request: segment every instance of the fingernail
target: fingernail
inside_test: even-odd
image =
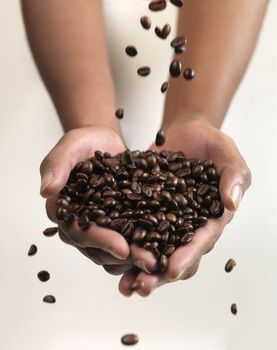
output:
[[[134,263],[135,265],[141,269],[141,270],[146,272],[150,274],[152,272],[148,270],[150,269],[147,269],[145,264],[143,260],[135,260]]]
[[[43,177],[41,181],[41,184],[40,193],[43,193],[48,186],[52,183],[54,179],[54,175],[52,171],[48,171]]]
[[[238,208],[243,195],[243,194],[242,190],[241,185],[237,184],[233,186],[230,192],[230,196],[234,206],[235,210],[239,209]]]
[[[124,257],[119,254],[118,252],[111,248],[105,248],[105,251],[109,253],[115,257],[121,260],[126,260],[126,259],[125,255]]]

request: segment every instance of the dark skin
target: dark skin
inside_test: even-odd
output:
[[[165,150],[183,150],[188,157],[210,158],[214,161],[221,176],[220,187],[220,194],[226,210],[223,216],[216,220],[212,219],[204,228],[198,229],[192,242],[176,250],[169,260],[169,267],[165,274],[155,274],[157,263],[152,254],[134,245],[129,247],[121,235],[115,232],[92,225],[85,233],[80,231],[75,223],[71,227],[59,223],[60,236],[63,241],[76,247],[84,254],[112,274],[123,274],[119,284],[119,291],[128,297],[130,284],[137,279],[144,281],[144,287],[136,292],[142,296],[147,296],[157,287],[165,283],[190,278],[196,272],[202,256],[212,249],[227,224],[231,219],[251,181],[251,175],[246,163],[232,139],[219,130],[229,105],[246,69],[256,44],[268,2],[267,0],[234,0],[230,2],[219,0],[187,0],[179,13],[179,35],[185,35],[188,39],[188,52],[182,56],[178,55],[183,67],[194,67],[197,76],[191,81],[171,78],[169,91],[167,95],[162,126],[166,135]],[[55,105],[65,133],[56,146],[50,151],[41,164],[41,195],[47,199],[47,211],[50,219],[56,222],[55,213],[55,203],[56,197],[65,184],[72,168],[78,161],[91,157],[97,149],[115,154],[125,149],[119,125],[114,115],[115,108],[115,93],[106,50],[101,0],[59,0],[51,0],[40,2],[33,0],[22,0],[23,15],[30,45],[36,62],[42,77]]]

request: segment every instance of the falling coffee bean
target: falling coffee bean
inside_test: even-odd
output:
[[[143,76],[148,76],[151,72],[151,71],[150,67],[146,66],[144,66],[139,68],[138,67],[137,74],[139,75],[145,77]]]
[[[43,298],[43,302],[52,304],[56,302],[56,298],[52,295],[47,295]]]
[[[182,7],[184,4],[184,0],[170,0],[170,2],[174,5],[178,7]]]
[[[231,259],[228,260],[225,266],[225,270],[227,273],[231,272],[236,265],[236,261],[235,260],[231,258]]]
[[[124,116],[124,110],[121,108],[120,108],[116,110],[115,115],[118,119],[122,119]]]
[[[51,227],[49,228],[48,228],[43,231],[43,235],[47,237],[51,237],[55,235],[58,231],[58,227]]]
[[[143,288],[144,286],[144,282],[139,280],[134,281],[131,285],[130,284],[129,291],[136,291]]]
[[[166,4],[166,0],[153,0],[155,1],[151,1],[148,6],[151,11],[160,11],[166,8],[167,2]]]
[[[184,71],[183,75],[186,80],[190,80],[194,79],[195,75],[195,71],[194,70],[190,68],[186,68]]]
[[[231,311],[233,315],[237,315],[238,309],[237,311],[237,306],[234,302],[231,306]]]
[[[165,135],[163,130],[161,128],[156,135],[155,144],[156,146],[160,146],[164,145],[165,141]]]
[[[49,280],[50,279],[50,275],[49,272],[48,272],[44,270],[40,271],[37,275],[39,280],[43,282],[45,282]]]
[[[186,46],[187,42],[187,39],[183,36],[178,36],[176,37],[172,40],[170,44],[173,49],[174,47],[174,49],[182,46]]]
[[[28,252],[28,256],[32,256],[36,254],[37,252],[37,246],[33,244],[32,244],[29,249]]]
[[[128,345],[128,346],[137,344],[139,340],[138,336],[135,334],[127,334],[123,336],[122,335],[121,341],[123,345]]]
[[[158,37],[162,39],[166,39],[170,33],[171,31],[171,26],[168,24],[165,25],[161,30],[158,26],[156,27],[155,28],[155,32]]]
[[[129,56],[133,57],[137,55],[137,49],[133,46],[127,46],[125,50],[126,54]]]
[[[161,87],[161,92],[164,93],[166,92],[169,86],[169,83],[168,82],[164,82]]]
[[[151,19],[147,16],[143,16],[140,18],[140,22],[143,28],[148,30],[149,29],[151,28]]]
[[[175,78],[178,78],[176,77],[180,76],[181,72],[181,63],[177,60],[173,60],[171,64],[170,65],[169,71],[171,76]]]

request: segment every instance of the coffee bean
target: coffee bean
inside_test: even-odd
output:
[[[237,315],[238,309],[237,311],[237,306],[235,303],[231,305],[231,311],[233,315]]]
[[[48,228],[43,231],[43,235],[47,236],[45,237],[50,237],[55,235],[58,231],[58,227],[50,227]]]
[[[133,46],[127,46],[125,50],[126,54],[129,56],[133,57],[137,55],[137,49]]]
[[[33,244],[32,244],[29,249],[28,252],[28,256],[32,256],[36,254],[37,252],[37,246]]]
[[[151,11],[160,11],[164,9],[165,9],[167,4],[165,0],[154,0],[149,3],[149,6],[148,6]]]
[[[210,214],[214,217],[218,217],[222,215],[224,211],[224,207],[222,203],[218,200],[213,200],[211,206],[209,208]]]
[[[166,92],[169,86],[169,83],[168,82],[164,82],[161,86],[161,92],[164,93]]]
[[[170,44],[172,48],[176,49],[177,48],[182,47],[187,45],[187,39],[183,36],[178,36],[176,37],[172,40]]]
[[[86,230],[90,225],[90,221],[87,215],[83,213],[82,214],[78,219],[78,225],[82,230]]]
[[[142,243],[146,236],[147,232],[146,230],[141,227],[136,227],[133,233],[132,238],[133,243],[140,244],[138,243]]]
[[[236,261],[233,259],[229,259],[226,264],[225,266],[225,270],[227,273],[231,272],[236,265]]]
[[[175,250],[175,246],[172,244],[168,244],[170,245],[166,245],[163,252],[164,255],[169,256],[173,254]]]
[[[108,216],[102,216],[96,219],[96,224],[99,226],[105,227],[109,226],[109,225],[111,222],[111,218]]]
[[[183,46],[179,46],[174,49],[175,54],[181,54],[185,52],[186,52],[186,48],[183,44]]]
[[[159,268],[158,266],[159,272],[163,273],[167,269],[168,263],[168,259],[166,255],[164,254],[163,253],[160,257],[159,262]]]
[[[175,215],[172,213],[167,213],[166,215],[166,219],[172,224],[176,223],[177,219],[176,215]]]
[[[200,196],[204,196],[208,193],[210,188],[209,185],[205,184],[201,184],[203,185],[200,185],[197,191],[197,194]]]
[[[161,128],[156,135],[156,137],[155,142],[156,146],[160,146],[164,145],[165,141],[165,135],[163,130]]]
[[[171,31],[171,26],[169,24],[165,24],[167,25],[164,25],[162,29],[157,26],[156,28],[155,26],[155,32],[158,37],[162,39],[166,39],[170,33]]]
[[[148,231],[151,231],[153,229],[153,225],[151,221],[144,219],[140,219],[142,218],[138,219],[138,224],[143,228]]]
[[[148,30],[149,29],[151,28],[151,19],[147,16],[143,16],[140,18],[140,22],[143,28]]]
[[[115,111],[115,115],[118,119],[122,119],[124,116],[124,110],[121,108],[120,108]]]
[[[144,77],[149,75],[151,72],[151,71],[150,67],[146,66],[145,66],[138,68],[137,73],[137,74]]]
[[[186,68],[184,71],[183,75],[186,80],[190,80],[194,79],[195,75],[195,71],[194,70],[190,68]]]
[[[129,290],[130,291],[132,291],[133,292],[143,288],[145,284],[143,281],[137,280],[135,281],[130,285]]]
[[[127,345],[128,346],[137,344],[139,340],[138,336],[135,334],[127,334],[123,336],[122,335],[121,341],[123,345]]]
[[[169,71],[170,75],[174,78],[177,78],[181,73],[181,63],[177,60],[173,60],[171,64],[170,65]]]
[[[51,304],[56,302],[56,298],[52,295],[47,295],[43,298],[43,302],[47,303],[51,303]]]
[[[127,223],[127,219],[125,218],[118,218],[120,219],[116,219],[112,220],[109,227],[111,230],[120,231],[121,228]]]
[[[170,0],[170,2],[174,5],[178,7],[182,7],[184,4],[184,0]]]
[[[45,282],[49,280],[50,279],[50,275],[49,272],[48,272],[44,270],[40,271],[37,275],[39,280],[43,282]]]

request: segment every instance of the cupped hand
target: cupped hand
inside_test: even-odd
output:
[[[142,271],[130,270],[123,275],[119,283],[119,289],[122,294],[126,296],[132,295],[128,288],[136,280],[142,281],[145,286],[136,292],[142,296],[147,296],[157,287],[169,282],[187,279],[193,276],[197,271],[202,256],[211,250],[222,233],[225,227],[231,220],[245,192],[251,184],[251,173],[246,163],[232,139],[224,133],[204,122],[196,121],[186,122],[176,123],[165,129],[166,141],[162,147],[151,146],[151,149],[158,151],[162,149],[170,151],[182,151],[187,158],[211,159],[215,164],[217,171],[220,176],[220,181],[219,188],[221,199],[225,207],[224,213],[222,217],[215,219],[209,219],[207,225],[196,230],[193,240],[186,245],[180,247],[170,256],[168,267],[165,273],[161,274],[155,273],[150,274]]]
[[[68,132],[61,138],[57,144],[43,160],[40,168],[42,181],[41,182],[41,195],[47,199],[46,206],[48,217],[59,226],[59,235],[62,241],[75,247],[82,253],[99,265],[103,265],[104,269],[111,274],[121,274],[131,269],[136,265],[148,272],[147,264],[151,267],[156,263],[151,254],[137,247],[132,247],[132,259],[130,256],[130,247],[124,238],[117,232],[98,226],[94,223],[86,230],[79,229],[76,217],[71,225],[56,219],[56,203],[59,193],[65,185],[71,171],[77,163],[93,157],[96,150],[100,150],[103,152],[108,152],[113,155],[124,151],[125,147],[121,138],[113,129],[100,127],[84,127],[86,128],[75,129]]]

